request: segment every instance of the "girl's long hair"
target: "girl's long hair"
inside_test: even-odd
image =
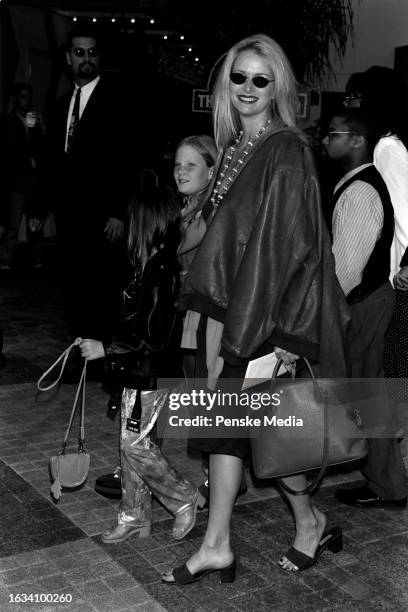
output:
[[[223,63],[216,81],[214,92],[213,119],[215,138],[218,149],[223,149],[231,143],[238,135],[241,125],[238,111],[232,106],[230,92],[230,74],[237,56],[243,51],[250,50],[262,57],[266,62],[275,80],[275,96],[272,102],[272,115],[280,119],[285,126],[295,127],[295,117],[297,100],[296,91],[296,80],[290,62],[279,44],[269,37],[263,34],[257,34],[239,41],[229,51]]]
[[[142,268],[155,251],[165,246],[176,250],[178,246],[179,230],[180,203],[174,191],[168,187],[158,187],[134,196],[130,202],[128,214],[128,237],[127,241],[128,253],[131,264],[137,269]]]

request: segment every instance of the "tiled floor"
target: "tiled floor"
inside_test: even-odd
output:
[[[236,507],[233,520],[233,544],[238,557],[238,574],[234,585],[220,585],[216,576],[211,576],[201,583],[183,587],[163,585],[160,581],[160,571],[183,561],[198,545],[206,523],[206,511],[199,514],[196,527],[183,542],[176,542],[170,535],[172,518],[161,506],[155,505],[155,522],[151,536],[143,541],[133,537],[124,544],[107,546],[101,544],[100,533],[115,522],[117,503],[98,496],[93,489],[95,477],[110,470],[116,462],[118,423],[105,418],[107,397],[98,383],[89,383],[86,422],[87,449],[91,454],[91,471],[86,485],[80,491],[64,492],[60,504],[54,505],[49,496],[48,458],[60,447],[74,389],[65,384],[55,392],[37,394],[34,382],[68,343],[57,291],[48,277],[27,275],[12,279],[0,279],[0,314],[5,330],[5,351],[9,360],[9,367],[0,374],[0,611],[67,609],[80,612],[125,610],[154,611],[287,611],[404,611],[408,609],[408,510],[385,511],[381,509],[359,510],[337,505],[333,497],[333,483],[355,479],[357,474],[340,474],[327,478],[315,501],[327,512],[330,523],[339,523],[344,529],[344,550],[339,554],[325,553],[315,568],[298,575],[284,573],[276,565],[276,559],[290,545],[293,534],[292,519],[274,488],[249,481],[249,490]],[[187,456],[184,440],[171,440],[166,443],[166,452],[183,473],[198,484],[203,481],[199,461]],[[72,595],[72,603],[39,602],[11,603],[11,595],[24,594]]]

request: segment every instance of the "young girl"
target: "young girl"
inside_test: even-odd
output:
[[[182,268],[182,276],[187,273],[198,246],[205,233],[206,227],[200,218],[205,194],[213,174],[217,153],[214,140],[209,135],[194,135],[185,138],[177,145],[174,163],[174,177],[179,193],[183,200],[184,205],[181,212],[181,227],[182,231],[181,242],[178,251]]]
[[[195,486],[180,476],[163,455],[157,445],[149,437],[135,445],[135,437],[127,428],[128,420],[137,404],[142,407],[141,430],[145,426],[161,393],[157,388],[157,378],[173,376],[174,371],[170,371],[176,359],[171,347],[180,343],[175,338],[176,304],[180,268],[177,259],[177,249],[179,242],[180,213],[179,202],[169,189],[156,189],[149,195],[134,198],[131,204],[128,243],[129,256],[135,269],[135,276],[124,294],[124,305],[122,321],[112,342],[107,347],[95,339],[83,339],[80,346],[82,356],[88,360],[106,358],[107,374],[116,385],[124,387],[121,410],[122,414],[121,454],[122,472],[122,496],[117,525],[103,534],[101,539],[106,543],[122,542],[135,533],[144,538],[149,535],[152,517],[151,496],[152,492],[169,511],[175,515],[173,534],[176,539],[182,539],[195,525],[197,506],[203,506],[205,501]]]
[[[206,199],[206,195],[215,167],[217,156],[217,150],[214,139],[207,135],[194,135],[185,138],[179,143],[176,150],[174,166],[174,178],[179,192],[183,199],[184,206],[181,213],[182,218],[181,225],[182,234],[180,246],[178,250],[179,258],[182,268],[182,278],[187,274],[198,247],[206,231],[206,225],[201,216],[202,207]],[[197,334],[200,317],[199,313],[188,310],[184,317],[182,341],[181,345],[183,349],[183,369],[187,379],[196,377],[196,362]],[[207,355],[207,361],[210,385],[217,378],[222,366],[218,355]],[[204,454],[202,462],[202,468],[207,480],[199,488],[201,493],[208,499],[208,457]],[[211,337],[217,334],[218,328],[211,319],[207,324],[207,333]],[[238,495],[244,494],[247,489],[244,475]]]
[[[179,193],[183,200],[184,205],[181,212],[181,241],[178,251],[181,268],[181,280],[187,274],[198,247],[206,231],[206,226],[201,217],[201,211],[204,197],[213,174],[217,153],[214,140],[209,135],[193,135],[183,139],[177,146],[174,163],[174,177]],[[200,317],[188,310],[184,317],[182,341],[181,345],[183,349],[183,366],[186,379],[195,377],[195,354],[196,344],[195,335]]]

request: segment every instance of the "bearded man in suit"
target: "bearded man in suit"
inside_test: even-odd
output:
[[[69,35],[66,48],[66,59],[74,80],[74,90],[58,100],[51,112],[46,131],[46,156],[40,188],[32,206],[31,230],[39,228],[41,215],[37,211],[46,203],[55,212],[60,250],[60,269],[66,318],[71,337],[96,338],[102,341],[109,341],[114,330],[120,306],[120,289],[125,280],[123,272],[125,268],[123,241],[125,213],[131,192],[127,156],[128,150],[123,140],[128,132],[122,123],[123,111],[119,106],[122,100],[120,91],[99,74],[100,59],[99,34],[92,26],[76,26]]]

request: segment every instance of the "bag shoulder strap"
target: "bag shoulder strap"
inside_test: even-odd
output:
[[[85,428],[84,423],[86,388],[86,373],[87,361],[85,358],[85,361],[76,392],[72,408],[68,425],[65,434],[61,453],[64,454],[72,424],[78,403],[80,394],[82,388],[81,401],[80,431],[78,447],[78,452],[84,452]]]
[[[306,357],[302,357],[310,374],[315,390],[316,396],[322,405],[323,415],[323,442],[321,466],[314,480],[310,483],[302,490],[298,491],[291,488],[279,478],[278,483],[281,488],[288,493],[294,496],[311,494],[317,489],[323,477],[328,465],[329,453],[329,434],[328,411],[328,407],[319,386],[312,367],[309,361]],[[276,379],[278,371],[282,364],[282,359],[279,359],[274,369],[272,376],[272,380]],[[295,379],[296,369],[292,370],[292,382]]]
[[[87,359],[85,359],[83,368],[77,388],[67,428],[64,437],[61,454],[64,454],[72,424],[78,403],[80,394],[82,389],[81,400],[80,433],[78,447],[78,452],[84,452],[85,428],[84,420],[85,414],[86,388],[86,375]],[[37,383],[37,389],[40,391],[48,391],[57,385],[61,378],[64,371],[67,360],[72,349],[80,344],[82,338],[77,338],[68,348],[64,350],[54,363],[42,374]],[[58,376],[56,380],[47,386],[41,386],[41,382],[47,377],[58,364],[61,360],[62,362]]]
[[[65,349],[53,364],[42,374],[37,383],[37,389],[40,391],[46,391],[50,390],[57,385],[61,378],[63,373],[70,353],[73,348],[79,345],[82,340],[81,338],[76,338],[74,342],[66,349]],[[42,387],[41,383],[53,370],[61,360],[62,362],[59,373],[57,378],[54,382],[47,386]]]

